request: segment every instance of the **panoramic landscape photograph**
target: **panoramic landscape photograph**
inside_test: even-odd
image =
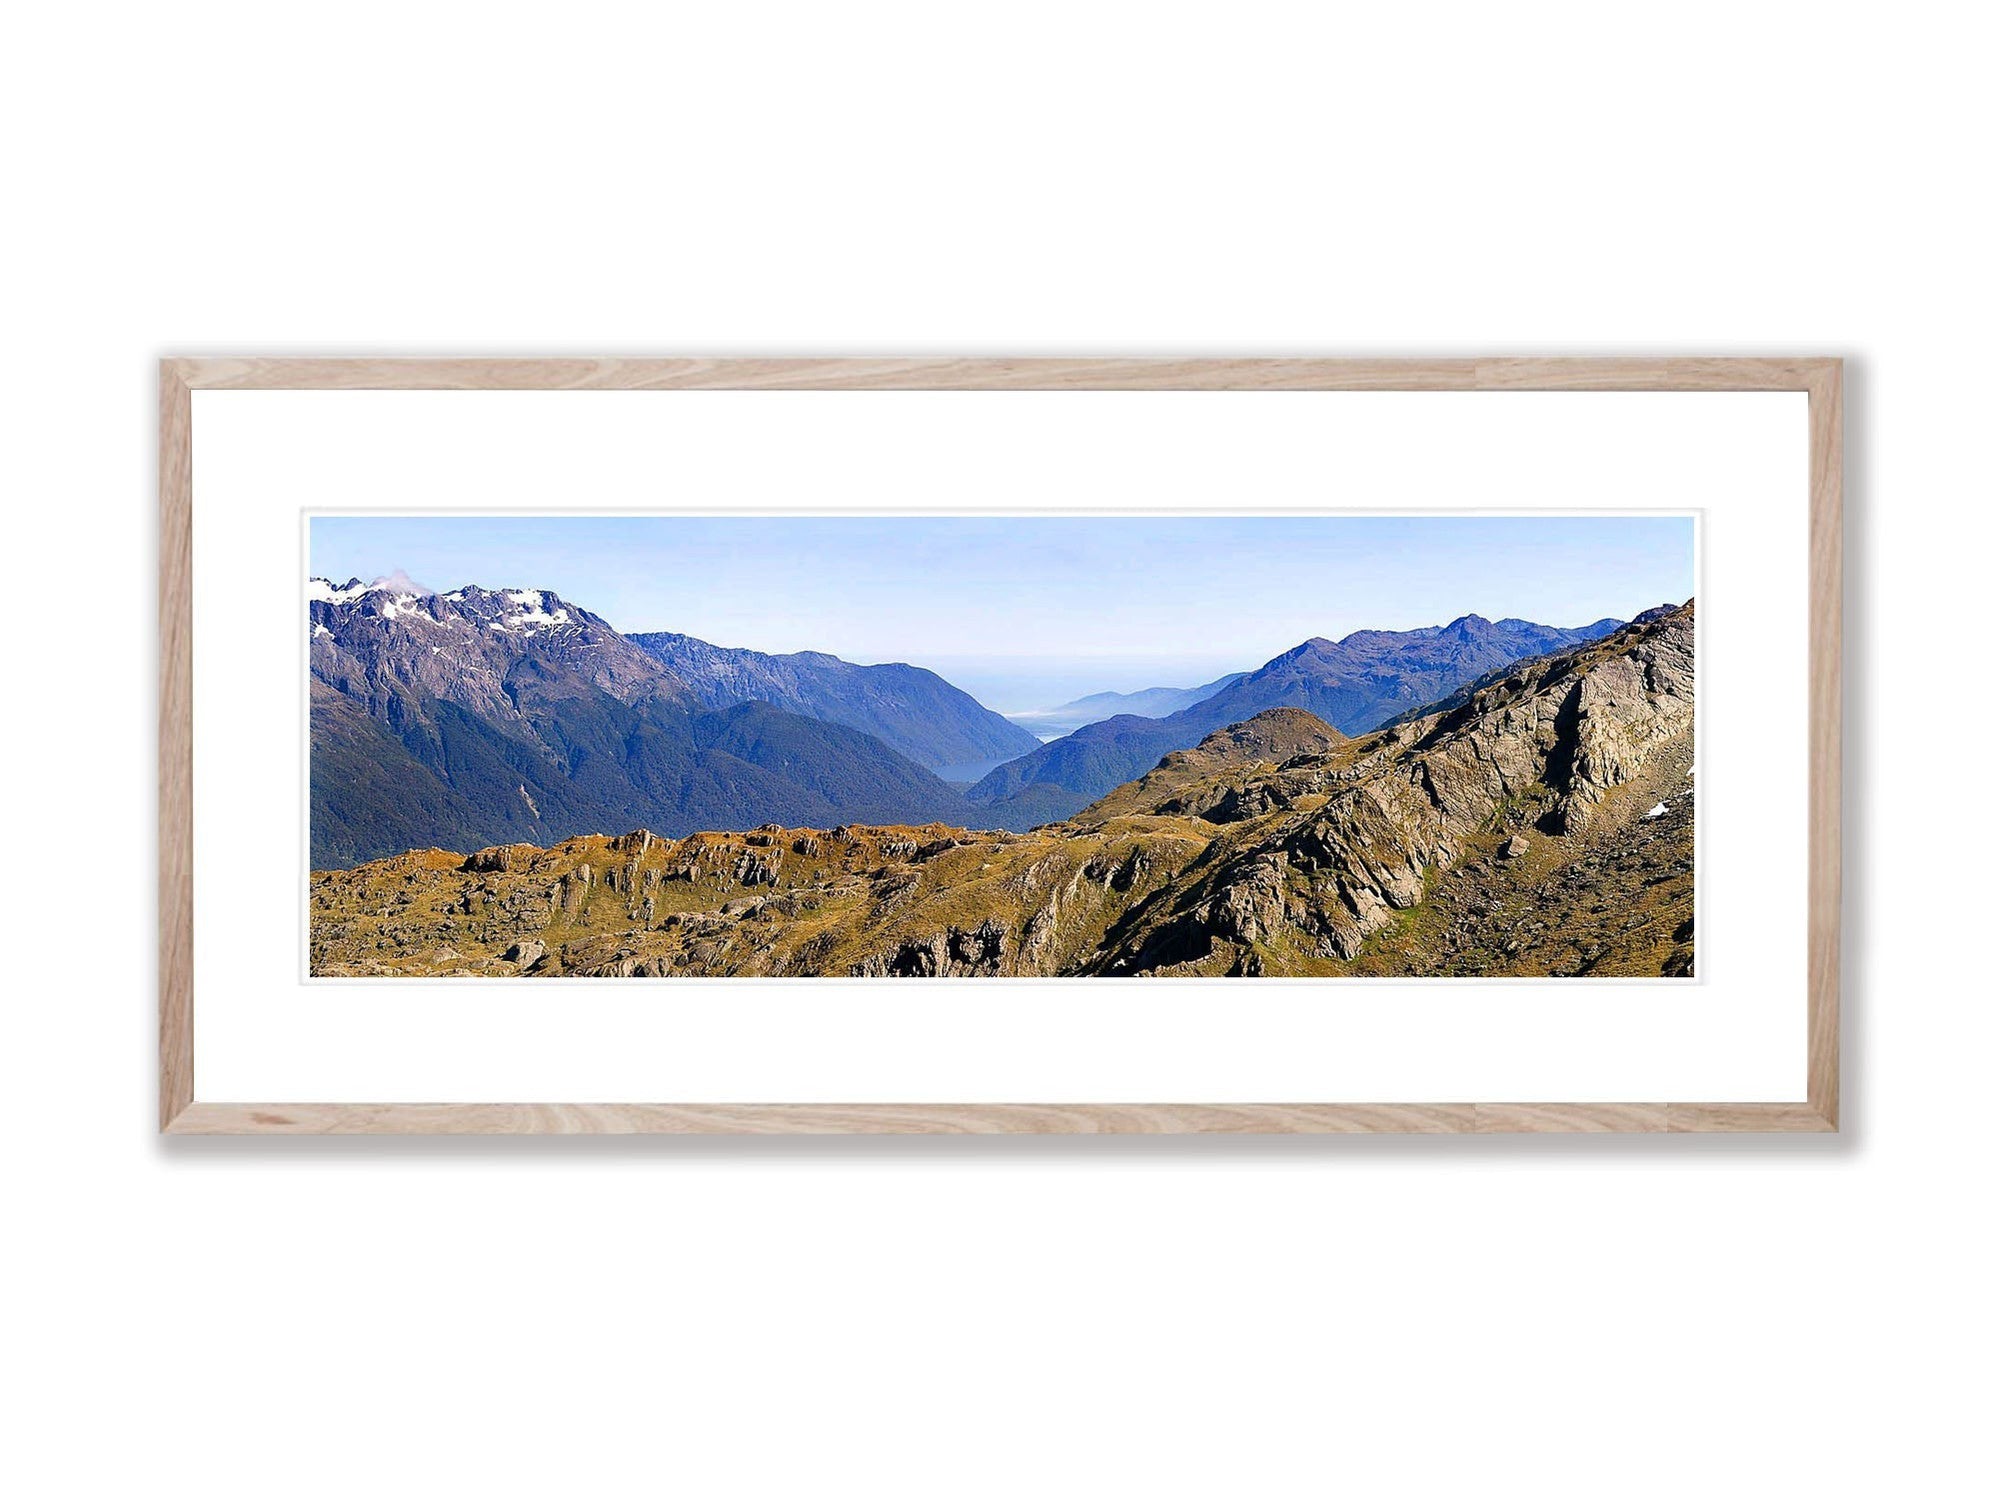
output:
[[[820,516],[346,515],[309,518],[304,616],[309,730],[307,969],[313,978],[1694,978],[1696,522],[1678,515]]]

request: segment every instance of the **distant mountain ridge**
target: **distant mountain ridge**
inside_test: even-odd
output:
[[[1155,687],[1127,693],[1108,691],[1091,694],[1054,708],[1008,714],[1008,720],[1039,735],[1070,733],[1083,725],[1120,715],[1160,718],[1198,703],[1242,678],[1247,673],[1235,672],[1194,688]]]
[[[1142,774],[1163,756],[1196,745],[1211,731],[1274,707],[1303,708],[1347,735],[1367,732],[1400,712],[1444,697],[1478,676],[1520,658],[1586,643],[1617,630],[1624,622],[1608,618],[1572,630],[1515,619],[1492,621],[1471,613],[1446,624],[1405,631],[1359,630],[1336,641],[1313,637],[1188,707],[1156,720],[1127,714],[1089,724],[993,771],[966,793],[988,819],[1018,830],[1072,814],[1113,788]]]
[[[868,733],[929,769],[1002,759],[1032,751],[1040,741],[934,673],[908,664],[859,665],[817,651],[775,655],[747,649],[722,647],[677,632],[637,632],[625,637],[684,681],[708,708],[728,708],[744,702],[759,702]]]
[[[767,821],[923,820],[964,815],[957,792],[872,734],[757,703],[714,712],[690,684],[593,613],[546,590],[493,590],[470,586],[442,594],[419,592],[402,580],[379,585],[308,583],[311,750],[311,861],[315,868],[341,867],[411,848],[558,838],[640,824],[675,832],[752,827]]]
[[[1626,622],[1610,617],[1576,628],[1553,627],[1513,618],[1491,621],[1470,613],[1444,625],[1404,631],[1358,630],[1336,641],[1314,636],[1196,706],[1218,726],[1273,706],[1300,706],[1348,734],[1366,732],[1394,713],[1437,700],[1471,678],[1516,659],[1583,644],[1612,633]]]
[[[1392,727],[1434,714],[1452,711],[1486,689],[1516,675],[1530,675],[1567,647],[1558,647],[1553,651],[1517,658],[1507,662],[1466,682],[1449,694],[1406,710],[1382,721],[1380,727]],[[1647,625],[1672,616],[1684,609],[1691,610],[1694,601],[1690,599],[1682,606],[1663,604],[1640,612],[1627,623],[1631,626]],[[1597,626],[1583,627],[1594,631]]]

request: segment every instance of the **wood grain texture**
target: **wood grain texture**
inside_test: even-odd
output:
[[[1478,362],[1467,359],[1412,360],[951,359],[897,358],[803,359],[278,359],[182,360],[182,375],[194,388],[380,390],[459,389],[671,390],[675,389],[896,390],[1155,390],[1474,389]]]
[[[1838,1125],[1816,1103],[1808,1102],[1679,1103],[1668,1105],[1668,1130],[1678,1133],[1835,1133]]]
[[[1481,1133],[1660,1133],[1668,1130],[1668,1106],[1664,1104],[1621,1103],[1497,1103],[1475,1105],[1476,1130]]]
[[[171,361],[179,377],[196,389],[439,390],[470,389],[540,390],[801,389],[882,390],[1807,390],[1836,361],[1814,358],[1447,358],[1434,359],[874,358],[821,359],[651,358],[574,359],[205,357]]]
[[[1806,1095],[1815,1110],[1836,1130],[1840,1105],[1840,983],[1839,960],[1841,887],[1843,486],[1843,366],[1828,360],[1816,373],[1810,392],[1810,441],[1809,598],[1810,620],[1807,1020],[1808,1030]]]
[[[1671,357],[1667,358],[1514,358],[1477,360],[1476,388],[1488,390],[1607,391],[1812,391],[1840,362],[1822,358]]]
[[[1832,1132],[1839,1123],[1840,663],[1842,363],[1828,358],[1070,359],[582,359],[201,357],[162,361],[160,422],[160,1126],[172,1134],[592,1134],[1543,1133]],[[1806,1101],[1721,1103],[860,1104],[396,1104],[195,1102],[193,1094],[192,723],[192,389],[441,390],[1011,390],[1805,391],[1809,401],[1810,675]]]
[[[192,719],[192,492],[191,405],[189,388],[169,362],[162,365],[160,393],[158,637],[159,641],[158,877],[159,1111],[163,1129],[187,1108],[193,1098]]]
[[[1461,1134],[1474,1130],[1476,1106],[1467,1104],[1010,1104],[1006,1103],[826,1104],[225,1104],[195,1103],[171,1123],[176,1134],[627,1134],[631,1133],[978,1134],[1404,1133]]]
[[[1291,1134],[1803,1133],[1830,1133],[1833,1125],[1808,1103],[1668,1104],[1528,1103],[1346,1104],[879,1104],[715,1103],[709,1104],[195,1103],[170,1122],[169,1133],[191,1135],[338,1134],[358,1135],[655,1134]]]

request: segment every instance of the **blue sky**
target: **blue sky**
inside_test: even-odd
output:
[[[1569,626],[1686,599],[1695,593],[1694,523],[1690,517],[1228,516],[1204,517],[846,517],[338,516],[311,521],[311,573],[369,580],[398,569],[440,591],[464,584],[551,589],[627,631],[675,630],[723,645],[779,652],[816,648],[862,663],[903,660],[935,669],[1001,712],[1049,706],[1091,691],[1187,685],[1257,665],[1311,636],[1444,623],[1467,612]]]

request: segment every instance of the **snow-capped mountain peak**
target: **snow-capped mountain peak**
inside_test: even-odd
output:
[[[457,623],[530,639],[547,632],[603,623],[584,611],[567,604],[554,591],[542,589],[489,589],[470,584],[440,595],[399,571],[368,584],[352,577],[343,585],[323,577],[312,577],[305,586],[308,606],[324,604],[336,610],[355,609],[390,621],[406,617],[435,624]]]

